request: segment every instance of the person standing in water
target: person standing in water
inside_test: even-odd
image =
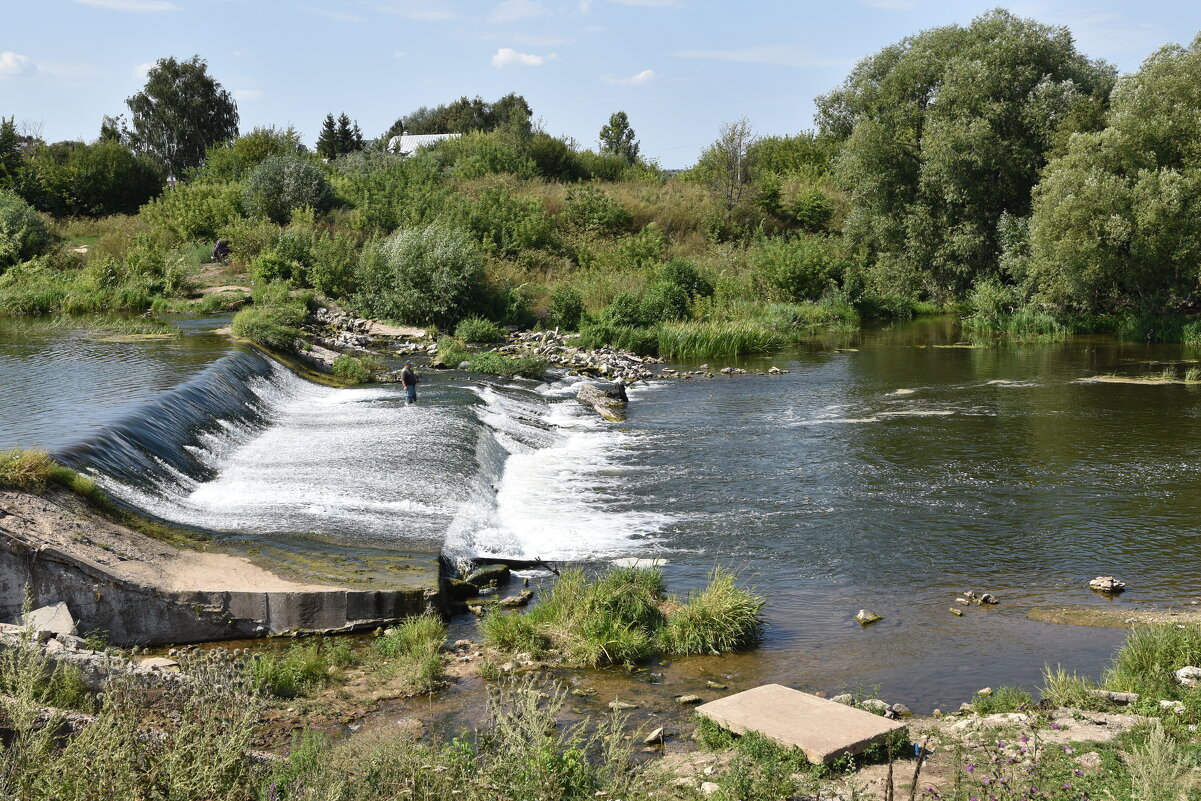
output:
[[[419,378],[413,369],[413,363],[410,361],[406,361],[400,375],[402,384],[406,391],[406,400],[408,404],[414,404],[417,400],[416,388],[419,381]]]

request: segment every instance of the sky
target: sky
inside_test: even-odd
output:
[[[582,147],[596,147],[599,130],[615,110],[626,110],[644,154],[667,168],[687,167],[717,136],[721,125],[746,116],[757,135],[787,135],[813,127],[814,98],[838,85],[858,60],[917,31],[948,24],[965,24],[999,3],[968,0],[740,0],[219,0],[0,0],[0,113],[49,141],[96,138],[102,116],[127,112],[124,101],[144,86],[146,70],[159,58],[202,56],[214,77],[237,98],[241,128],[293,125],[312,146],[326,113],[348,113],[370,139],[417,106],[444,104],[463,95],[494,100],[511,91],[525,96],[543,130],[572,138]],[[1166,43],[1188,44],[1201,29],[1201,4],[1193,0],[1093,1],[1037,0],[1004,6],[1016,14],[1071,29],[1082,52],[1133,72],[1147,55]]]

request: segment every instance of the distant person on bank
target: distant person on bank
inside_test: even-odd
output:
[[[413,371],[413,363],[407,360],[401,372],[401,382],[406,391],[406,399],[408,404],[414,404],[417,400],[417,394],[416,390],[419,380],[419,376]]]

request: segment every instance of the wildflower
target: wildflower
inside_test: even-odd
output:
[[[1050,727],[1054,730],[1060,730],[1061,728],[1060,724],[1056,722],[1052,722]]]
[[[966,771],[969,773],[973,773],[975,768],[974,764],[967,763],[966,766]],[[972,799],[972,801],[975,801],[975,799]]]
[[[1029,740],[1028,736],[1024,734],[1019,738],[1023,744],[1028,742]]]

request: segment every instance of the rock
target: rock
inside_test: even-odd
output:
[[[969,605],[969,600],[965,598],[961,597],[957,597],[954,602],[963,605]]]
[[[1126,586],[1124,582],[1111,576],[1099,576],[1089,582],[1090,589],[1099,592],[1107,594],[1114,594],[1123,592]]]
[[[1103,761],[1101,754],[1095,751],[1090,751],[1076,757],[1075,761],[1083,770],[1090,771],[1101,770]]]
[[[639,708],[637,704],[625,702],[619,700],[615,700],[608,703],[608,707],[616,711],[634,709]]]
[[[701,783],[700,788],[701,793],[707,796],[715,794],[720,790],[720,786],[716,783],[711,781],[706,781]]]
[[[1193,666],[1186,666],[1175,671],[1175,678],[1177,682],[1187,687],[1197,687],[1201,682],[1201,668]]]
[[[901,703],[896,703],[892,705],[892,711],[900,717],[910,717],[913,713],[907,706]]]
[[[1092,696],[1115,703],[1125,705],[1138,701],[1139,697],[1139,693],[1109,691],[1101,689],[1094,689],[1089,691]]]
[[[685,705],[692,704],[698,704],[702,702],[702,700],[699,696],[692,694],[685,694],[687,695],[682,695],[675,698],[676,703]]]
[[[661,744],[664,740],[664,727],[658,727],[645,737],[643,741],[644,745],[650,745]]]
[[[458,639],[453,644],[453,648],[457,650],[465,649],[474,647],[475,643],[469,639]]]
[[[499,606],[510,608],[521,607],[528,604],[534,593],[529,590],[524,590],[517,594],[506,597],[499,601]]]
[[[977,691],[975,695],[982,696],[990,696],[994,693],[991,687],[984,687]]]
[[[836,695],[829,699],[833,702],[849,706],[853,705],[854,699],[850,693],[841,693],[843,694]]]
[[[777,367],[773,365],[769,368],[768,373],[772,375],[778,375],[782,374],[786,372]]]
[[[597,694],[597,690],[594,688],[579,689],[581,688],[574,688],[569,692],[573,695],[581,697],[589,697]]]
[[[56,634],[67,634],[74,635],[76,631],[76,623],[65,603],[60,602],[52,605],[45,606],[27,613],[23,619],[23,625],[39,631],[47,631]]]
[[[475,597],[479,595],[479,587],[467,581],[456,578],[448,578],[445,585],[448,597],[452,600],[462,600]]]
[[[728,689],[727,685],[710,680],[706,682],[706,686],[711,689],[722,690]]]
[[[577,401],[584,406],[590,406],[604,419],[611,422],[619,422],[624,420],[624,410],[627,403],[594,383],[583,383],[577,393]]]
[[[466,604],[469,611],[478,616],[484,614],[484,609],[483,605],[479,604]]]
[[[880,699],[866,699],[859,704],[859,707],[867,711],[878,714],[882,714],[891,710],[890,705]]]
[[[881,615],[875,613],[865,609],[861,609],[857,614],[855,619],[863,626],[869,625],[883,619]]]
[[[994,605],[999,604],[999,600],[995,596],[990,593],[983,593],[979,599],[981,603],[989,605]]]
[[[1185,710],[1184,702],[1172,700],[1159,700],[1159,706],[1164,709],[1177,714],[1184,714]]]
[[[943,711],[939,708],[935,708],[931,713],[933,718],[937,719],[941,719],[944,715]]]
[[[140,664],[145,667],[153,669],[158,669],[176,673],[180,673],[179,663],[171,659],[160,657],[148,657],[140,660]]]
[[[466,582],[474,585],[478,588],[490,584],[504,584],[509,581],[511,574],[508,566],[503,564],[487,564],[476,568],[466,577]]]
[[[975,708],[970,702],[962,702],[956,713],[958,715],[967,715],[975,713]]]
[[[960,609],[955,607],[951,607],[949,611],[953,614],[957,616],[962,617],[964,612]]]

